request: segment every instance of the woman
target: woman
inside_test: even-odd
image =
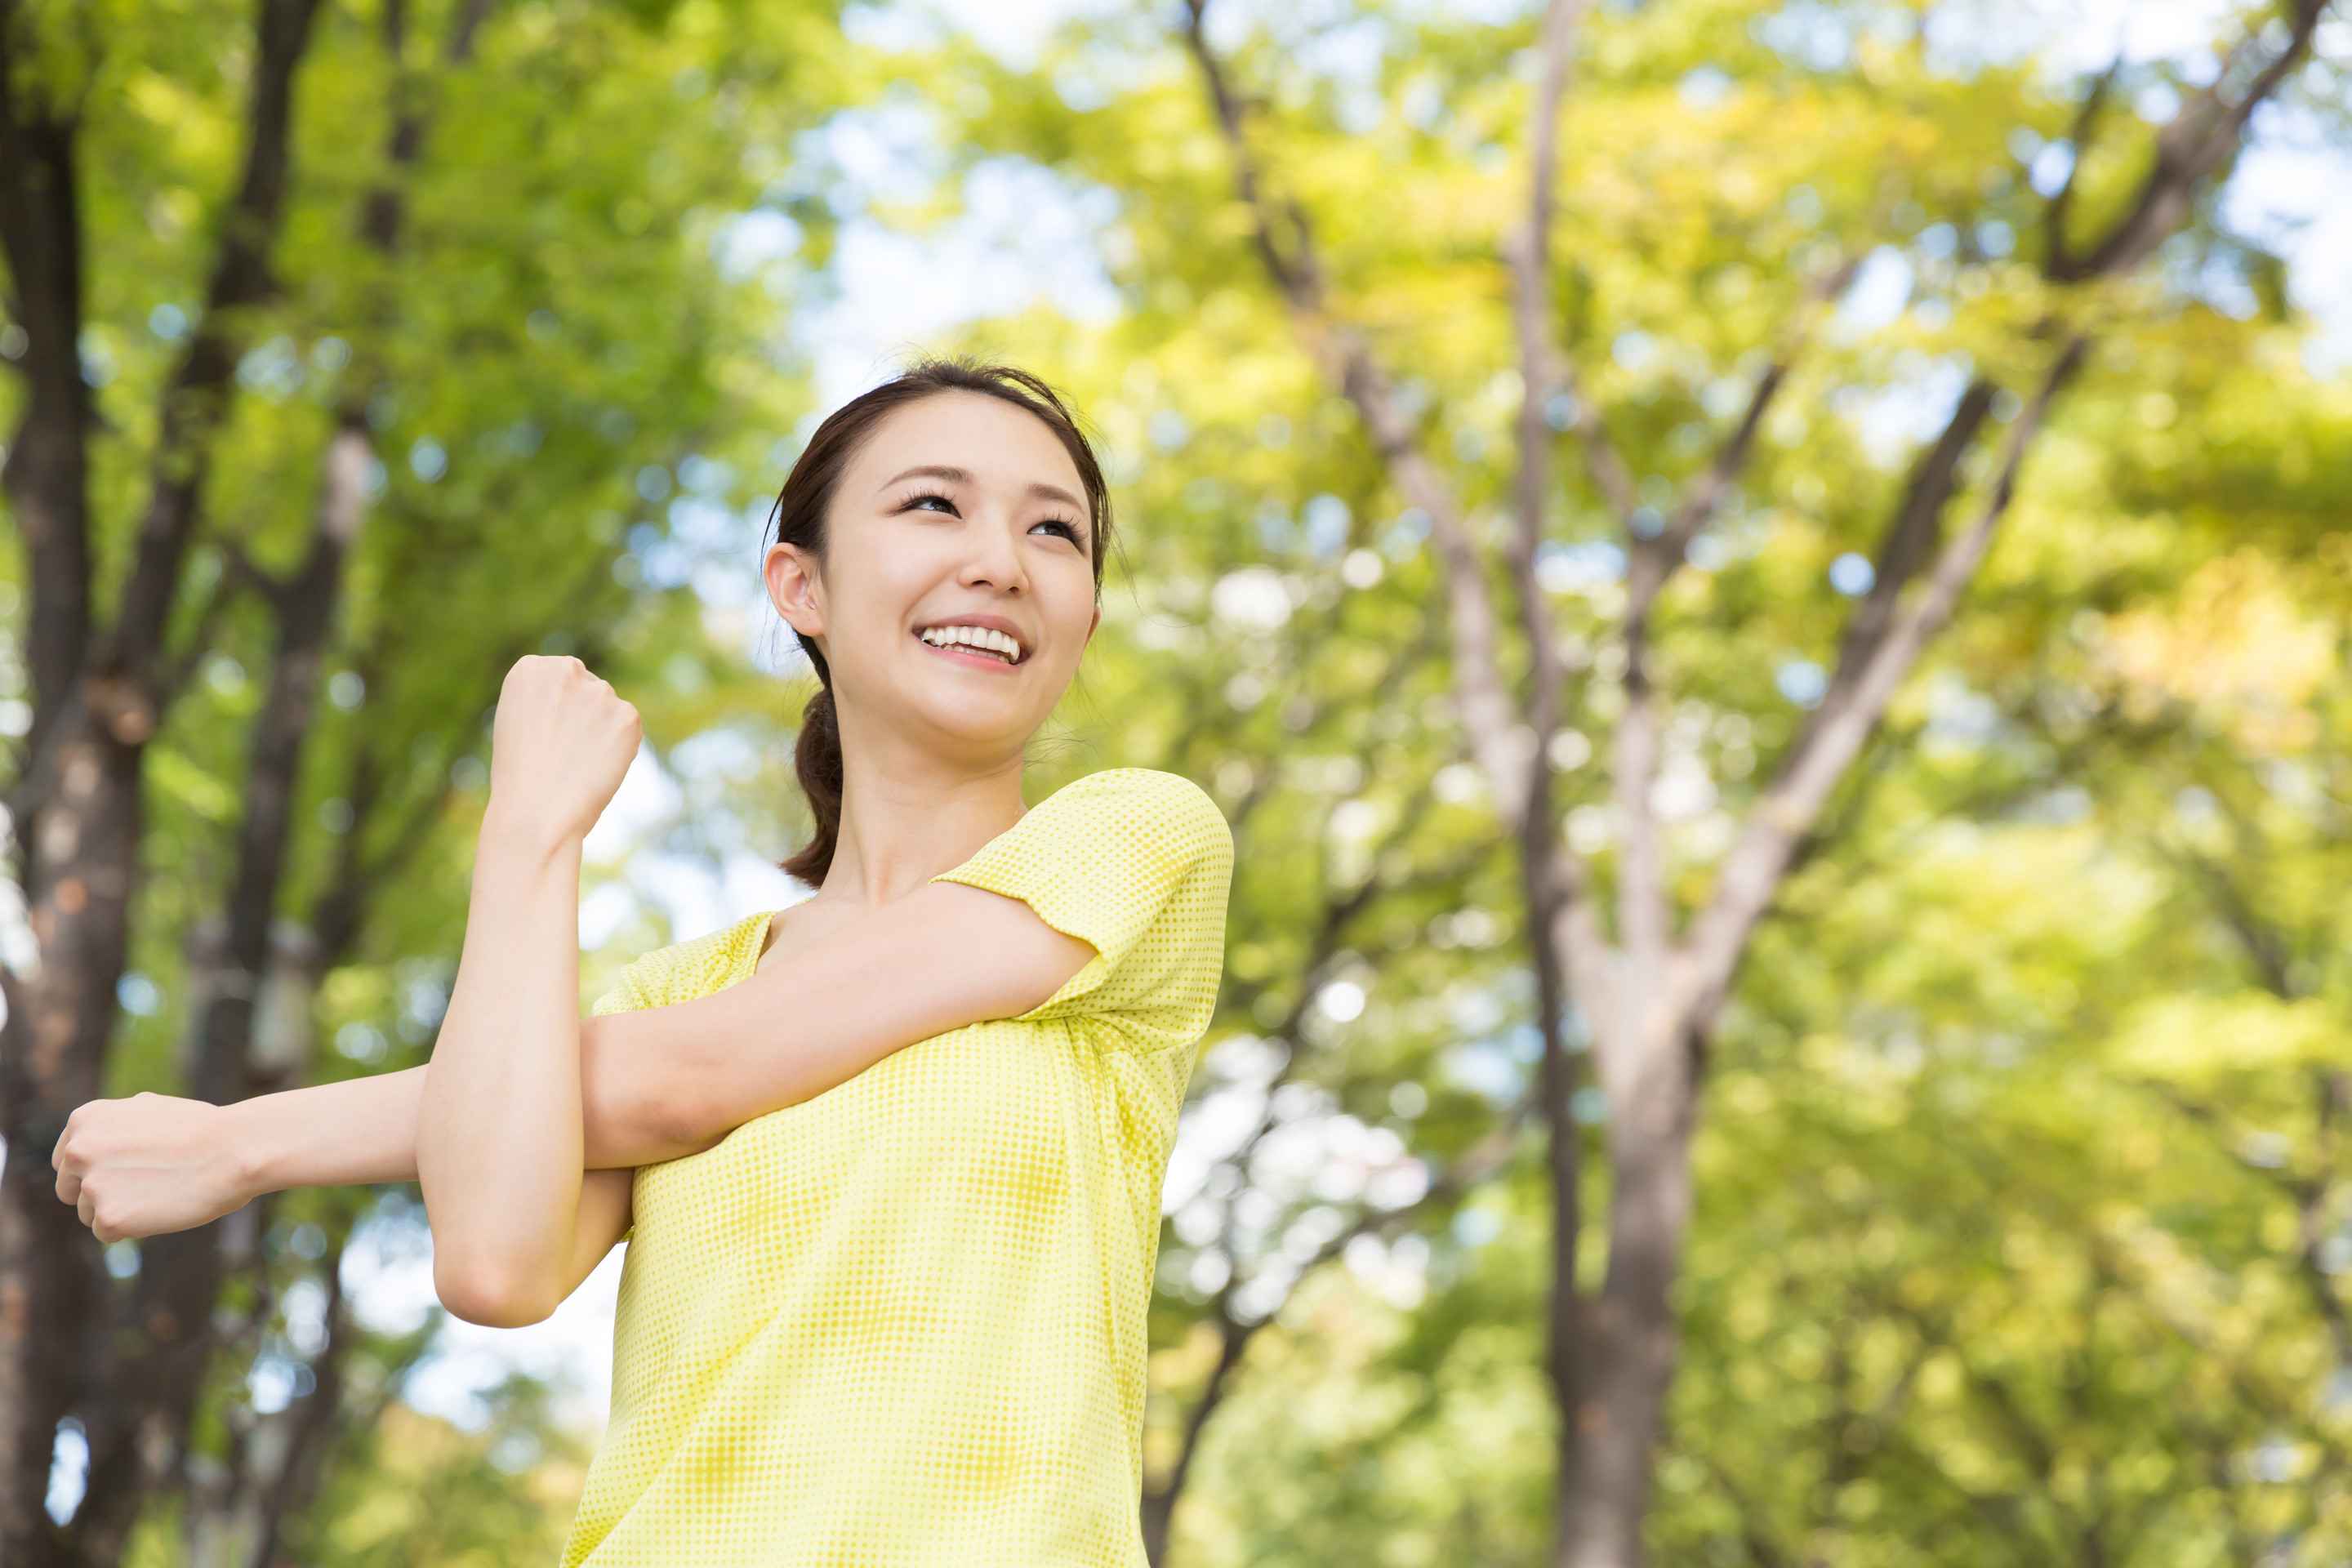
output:
[[[1023,751],[1067,687],[1096,625],[1109,509],[1100,468],[1066,407],[1040,381],[1011,369],[929,363],[848,404],[818,428],[781,493],[766,585],[821,678],[795,754],[817,833],[786,868],[819,887],[812,900],[639,959],[584,1022],[576,1017],[580,847],[637,749],[636,714],[573,659],[524,658],[505,681],[460,967],[430,1068],[218,1106],[148,1095],[82,1107],[58,1147],[58,1191],[106,1240],[188,1227],[286,1186],[420,1179],[434,1234],[436,1288],[460,1317],[506,1326],[542,1319],[626,1234],[612,1417],[565,1553],[566,1564],[1136,1564],[1145,1326],[1162,1173],[1190,1066],[1217,989],[1231,839],[1212,803],[1172,775],[1123,769],[1079,780],[1024,814]]]

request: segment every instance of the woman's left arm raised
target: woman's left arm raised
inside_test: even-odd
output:
[[[625,1186],[584,1180],[577,917],[583,841],[625,775],[641,738],[637,712],[575,658],[530,657],[519,661],[505,679],[494,722],[490,795],[479,837],[459,967],[418,1103],[415,1157],[435,1242],[435,1282],[445,1306],[473,1321],[504,1324],[538,1321],[577,1283],[582,1255],[607,1250],[626,1223]]]

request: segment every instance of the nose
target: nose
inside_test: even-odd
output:
[[[964,531],[971,548],[957,577],[961,586],[990,588],[1003,593],[1018,595],[1026,592],[1027,581],[1020,550],[1017,519],[991,508],[974,520],[974,526]]]

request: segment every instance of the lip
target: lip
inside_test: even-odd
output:
[[[1024,666],[1036,649],[1032,635],[1009,618],[991,614],[978,613],[943,616],[921,622],[910,628],[919,646],[931,653],[971,668],[1008,673]],[[947,626],[966,626],[997,631],[1013,638],[1024,649],[1021,659],[1009,665],[1000,659],[951,647],[939,647],[921,641],[922,631]]]

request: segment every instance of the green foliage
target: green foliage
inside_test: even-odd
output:
[[[2032,65],[1954,67],[1896,13],[1850,28],[1851,56],[1824,68],[1750,5],[1595,11],[1564,120],[1559,313],[1583,385],[1654,505],[1708,461],[1813,281],[1844,258],[1903,270],[1908,295],[1874,320],[1849,308],[1799,362],[1757,456],[1667,595],[1657,663],[1675,695],[1665,776],[1689,799],[1668,839],[1681,896],[1695,901],[1796,720],[1803,664],[1828,665],[1844,618],[1832,562],[1869,552],[1919,440],[1969,374],[2030,387],[2058,305],[2101,333],[2095,361],[2027,468],[2019,508],[1954,630],[1914,679],[1759,942],[1717,1054],[1684,1308],[1686,1340],[1652,1533],[1661,1561],[1848,1563],[2325,1561],[2343,1548],[2347,1417],[2344,940],[2334,880],[2347,773],[2329,693],[2341,670],[2345,390],[2305,371],[2268,258],[2203,215],[2151,274],[2061,294],[2040,276],[2047,208],[2024,160],[2073,131],[2076,93]],[[1102,23],[1027,78],[945,61],[985,81],[977,145],[1018,150],[1121,196],[1105,247],[1129,309],[1112,328],[1055,353],[1124,451],[1145,524],[1138,549],[1150,680],[1237,710],[1192,724],[1194,776],[1255,780],[1265,713],[1337,727],[1364,779],[1330,803],[1328,825],[1454,758],[1433,569],[1347,408],[1329,400],[1264,276],[1191,62],[1147,22]],[[1499,1192],[1410,1216],[1430,1250],[1428,1298],[1400,1319],[1379,1254],[1296,1289],[1213,1417],[1176,1527],[1182,1563],[1538,1561],[1549,1534],[1549,1417],[1539,1394],[1544,1228],[1531,1144]],[[1524,32],[1339,7],[1258,15],[1233,56],[1262,176],[1312,223],[1337,316],[1370,331],[1479,525],[1507,500],[1518,399],[1500,252],[1523,199]],[[1328,1100],[1295,1100],[1277,1118],[1347,1112],[1400,1131],[1440,1172],[1496,1116],[1457,1084],[1526,1012],[1500,854],[1423,896],[1400,889],[1348,941],[1370,1002],[1360,1024],[1293,1047]],[[1310,1237],[1318,1198],[1255,1172],[1210,1216],[1177,1209],[1162,1270],[1148,1467],[1169,1465],[1215,1359],[1196,1260]],[[1580,474],[1573,404],[1562,407],[1545,575],[1578,681],[1572,729],[1597,734],[1615,717],[1620,554]],[[1279,1034],[1283,1009],[1253,1001],[1313,929],[1297,855],[1313,812],[1231,791],[1244,837],[1222,1032]],[[1197,610],[1273,571],[1304,607],[1367,546],[1370,583],[1277,657]],[[2148,166],[2147,128],[2112,108],[2071,198],[2076,247],[2103,233]],[[1562,744],[1564,833],[1610,875],[1610,761],[1576,734]],[[1477,846],[1475,801],[1422,818],[1389,855]],[[1441,946],[1463,902],[1497,912],[1493,951]],[[1243,1057],[1211,1050],[1198,1117],[1234,1092]],[[1438,1091],[1425,1120],[1395,1116],[1381,1089],[1402,1078]],[[1284,781],[1318,779],[1315,742],[1275,739]],[[1952,515],[1972,514],[1991,475],[1977,461]],[[1318,493],[1345,531],[1296,530]],[[2325,117],[2326,67],[2295,100]],[[2117,97],[2163,85],[2140,67]]]
[[[1847,602],[1830,568],[1871,549],[1927,423],[1971,373],[2026,386],[2051,352],[2044,323],[2062,304],[2099,342],[1953,628],[1897,702],[1752,952],[1716,1049],[1684,1283],[1682,1366],[1657,1475],[1656,1559],[1775,1567],[2336,1562],[2352,1543],[2352,1337],[2345,1330],[2352,390],[2314,378],[2273,261],[2203,211],[2153,272],[2061,291],[2033,265],[2048,208],[2019,150],[2069,136],[2080,85],[1927,48],[1902,7],[1852,21],[1850,55],[1828,67],[1728,0],[1595,8],[1564,121],[1558,319],[1644,500],[1704,468],[1815,279],[1845,259],[1908,269],[1910,294],[1883,319],[1834,316],[1798,363],[1752,464],[1665,598],[1677,896],[1702,892],[1799,718],[1802,667],[1832,658]],[[749,510],[807,407],[791,351],[772,348],[775,300],[829,263],[833,209],[793,132],[834,102],[934,106],[949,174],[1019,154],[1117,195],[1103,248],[1124,313],[1101,328],[1041,310],[969,334],[1057,378],[1096,418],[1118,483],[1129,566],[1030,796],[1104,766],[1166,766],[1209,785],[1233,818],[1239,849],[1227,981],[1179,1159],[1153,1314],[1146,1471],[1164,1478],[1229,1326],[1255,1332],[1193,1464],[1176,1557],[1213,1563],[1530,1563],[1545,1560],[1555,1421],[1541,1373],[1549,1218],[1532,1136],[1513,1144],[1530,992],[1517,887],[1462,751],[1425,524],[1403,508],[1265,285],[1198,80],[1155,19],[1112,16],[1067,37],[1033,74],[957,47],[848,53],[802,7],[530,5],[499,11],[461,71],[426,66],[446,14],[418,17],[404,73],[383,61],[373,17],[331,15],[304,79],[298,208],[212,497],[183,623],[207,652],[151,758],[150,877],[134,960],[167,1005],[126,1023],[120,1088],[173,1083],[192,931],[218,902],[267,624],[242,593],[238,552],[272,570],[297,549],[335,411],[368,407],[386,479],[350,583],[336,670],[349,710],[321,710],[289,913],[344,876],[352,848],[383,868],[355,948],[323,979],[317,1024],[332,1074],[417,1060],[439,1005],[461,910],[482,721],[516,653],[572,647],[645,708],[663,753],[705,747],[692,853],[791,840],[788,691],[743,659],[748,611],[680,585],[696,563],[749,552]],[[1397,369],[1476,525],[1507,504],[1521,388],[1499,247],[1524,202],[1525,25],[1491,28],[1418,7],[1269,8],[1236,56],[1268,179],[1312,217],[1337,306]],[[118,552],[168,357],[150,321],[200,286],[198,263],[236,147],[230,10],[157,10],[100,67],[91,126],[94,340],[109,426],[97,495]],[[319,1563],[522,1561],[552,1553],[578,1461],[527,1388],[459,1435],[392,1406],[341,1450],[301,1548]],[[1621,700],[1622,558],[1574,456],[1585,410],[1556,407],[1543,580],[1579,677],[1559,749],[1562,830],[1604,885],[1615,853],[1603,733]],[[434,106],[410,230],[388,258],[356,238],[393,93]],[[2071,224],[2079,244],[2119,211],[2153,153],[2131,95],[2164,84],[2134,67],[2081,165]],[[246,1359],[224,1369],[206,1444],[225,1448],[251,1357],[280,1352],[283,1299],[317,1264],[282,1247],[244,1310]],[[801,226],[791,258],[726,264],[729,215],[759,205]],[[361,1211],[290,1196],[278,1216],[340,1237]],[[592,970],[673,933],[652,912],[624,925]],[[1442,1184],[1499,1134],[1510,1157],[1467,1191]],[[1331,63],[1349,25],[1383,41],[1368,72]],[[2298,105],[2341,132],[2317,68]],[[1588,1213],[1603,1213],[1605,1171],[1588,1175]]]
[[[380,1424],[357,1438],[334,1468],[335,1479],[307,1524],[298,1549],[321,1568],[398,1568],[419,1563],[468,1568],[557,1560],[586,1466],[580,1444],[550,1418],[544,1391],[526,1380],[512,1380],[488,1394],[491,1419],[478,1431],[462,1431],[394,1403]]]
[[[769,341],[799,266],[790,243],[746,249],[727,221],[756,203],[791,140],[847,88],[827,6],[619,5],[556,3],[328,8],[296,77],[291,193],[269,300],[234,325],[247,348],[203,497],[204,517],[173,614],[181,687],[149,749],[143,859],[110,1092],[181,1089],[246,807],[248,738],[278,653],[275,605],[309,547],[330,435],[356,419],[374,449],[366,520],[345,575],[305,754],[279,916],[303,929],[263,987],[265,1068],[314,1079],[406,1067],[427,1055],[459,938],[492,699],[518,654],[577,649],[641,700],[658,746],[711,722],[710,692],[681,686],[711,649],[685,577],[645,568],[717,527],[734,545],[805,397],[796,360]],[[268,1483],[268,1433],[297,1416],[335,1362],[346,1420],[382,1408],[383,1425],[336,1440],[322,1500],[285,1526],[315,1562],[518,1562],[553,1555],[579,1473],[533,1389],[506,1390],[487,1433],[445,1431],[389,1400],[431,1334],[371,1334],[343,1316],[332,1269],[372,1195],[297,1194],[230,1227],[231,1280],[213,1318],[219,1343],[176,1492],[154,1498],[134,1556],[161,1563],[231,1550],[240,1498]],[[81,348],[100,416],[90,478],[99,581],[111,593],[143,515],[165,386],[194,326],[244,150],[250,8],[198,4],[142,8],[84,39],[66,7],[9,19],[40,37],[39,66],[79,71],[88,320]],[[20,626],[26,594],[13,552],[1,606]],[[0,698],[26,695],[12,635]],[[109,1254],[126,1300],[138,1250]],[[0,420],[14,421],[19,388],[0,385]]]

